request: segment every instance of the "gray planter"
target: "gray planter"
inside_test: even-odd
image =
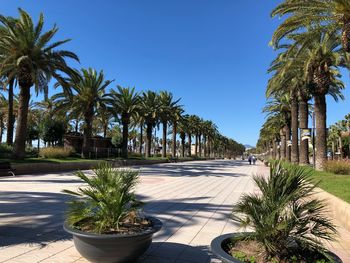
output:
[[[228,244],[233,237],[240,235],[240,233],[229,233],[231,234],[227,234],[219,236],[212,240],[211,245],[211,250],[213,254],[223,262],[226,263],[243,263],[243,262],[233,257],[224,250],[223,247]],[[342,263],[342,261],[338,256],[331,252],[328,253],[334,258],[334,262],[337,263]]]
[[[152,238],[153,234],[161,229],[162,223],[157,218],[148,217],[147,219],[151,220],[153,226],[148,230],[140,233],[128,235],[126,234],[94,234],[81,231],[71,228],[66,222],[64,225],[64,230],[73,235],[74,244],[79,253],[85,258],[91,262],[98,263],[111,263],[134,262],[148,249],[152,242]]]
[[[211,245],[211,252],[224,263],[243,263],[237,259],[234,258],[226,252],[222,247],[229,243],[232,237],[239,235],[239,233],[229,233],[231,234],[227,234],[219,236],[212,240]]]

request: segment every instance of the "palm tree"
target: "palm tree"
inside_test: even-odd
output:
[[[210,156],[211,148],[210,146],[213,139],[216,135],[218,133],[216,125],[211,121],[207,120],[208,121],[204,121],[203,126],[203,135],[204,143],[203,141],[204,149],[204,157],[206,157]]]
[[[82,158],[88,158],[90,153],[90,148],[92,133],[92,124],[96,111],[99,106],[107,103],[107,94],[105,94],[105,90],[112,81],[106,80],[103,71],[98,72],[95,70],[90,68],[88,69],[82,69],[80,73],[76,72],[76,76],[65,80],[67,84],[63,86],[64,90],[63,92],[55,95],[53,99],[57,101],[58,108],[63,109],[70,109],[75,112],[82,114],[84,119],[84,128],[82,152]]]
[[[140,101],[140,109],[142,113],[146,126],[146,152],[145,154],[146,158],[150,157],[151,153],[152,139],[152,133],[153,129],[157,124],[159,116],[159,109],[160,107],[159,102],[159,98],[156,92],[152,91],[148,90],[150,91],[143,92]]]
[[[139,103],[140,99],[138,94],[135,90],[135,88],[128,88],[130,87],[125,88],[118,85],[117,87],[117,91],[111,89],[112,107],[115,113],[120,115],[120,117],[123,128],[122,137],[123,135],[122,148],[122,157],[127,159],[128,155],[128,147],[129,129],[129,125],[132,117],[135,113],[139,111]]]
[[[8,99],[7,118],[7,128],[6,126],[7,134],[6,141],[7,145],[12,145],[13,143],[13,137],[15,120],[14,107],[14,87],[15,81],[16,80],[12,79],[7,82],[9,82],[8,87]]]
[[[102,132],[103,136],[105,139],[107,136],[108,128],[114,115],[112,111],[108,106],[108,105],[101,104],[99,108],[97,108],[97,114],[98,118],[96,119],[97,123],[97,125],[99,128],[99,132],[103,131]],[[102,126],[102,130],[101,128]]]
[[[190,133],[189,132],[189,128],[188,124],[189,120],[189,115],[186,114],[181,117],[178,124],[178,130],[181,141],[181,157],[185,157],[185,147],[186,143],[185,142],[186,138],[186,134]]]
[[[173,108],[173,111],[171,115],[172,133],[172,157],[176,157],[176,143],[177,139],[176,137],[178,130],[177,132],[179,122],[181,121],[182,115],[184,111],[182,107],[182,106],[177,105],[177,106]]]
[[[139,132],[140,130],[139,137],[139,155],[142,156],[143,142],[143,132],[145,121],[145,119],[142,112],[141,105],[139,108],[139,111],[135,112],[135,113],[132,117],[131,122],[132,120],[132,127],[136,127],[139,126]]]
[[[322,25],[324,31],[332,32],[337,31],[341,31],[341,35],[342,45],[346,52],[350,52],[350,2],[346,0],[311,0],[307,1],[303,0],[286,0],[278,5],[272,12],[271,16],[279,16],[288,15],[287,19],[282,23],[275,32],[272,39],[273,44],[276,46],[284,37],[292,32],[297,32],[298,30],[307,28],[316,25]]]
[[[309,90],[314,99],[314,105],[316,121],[316,169],[322,170],[327,157],[327,151],[326,118],[326,95],[329,94],[337,101],[339,97],[344,98],[340,92],[344,88],[344,84],[339,79],[341,76],[337,69],[342,64],[343,58],[342,49],[339,49],[339,40],[337,36],[337,32],[324,33],[321,29],[316,28],[316,29],[299,34],[294,37],[295,41],[295,45],[300,45],[301,50],[305,49],[308,55],[306,58],[304,68]]]
[[[191,115],[189,119],[189,124],[191,131],[191,135],[192,133],[195,137],[195,156],[198,156],[199,137],[200,129],[200,124],[201,120],[199,116],[195,115]],[[189,136],[188,136],[189,138],[191,137]],[[190,147],[191,149],[191,144]]]
[[[278,118],[281,118],[281,124],[284,125],[280,127],[281,149],[280,153],[281,155],[281,159],[284,160],[291,161],[291,154],[290,149],[287,144],[287,141],[290,140],[291,122],[291,107],[290,98],[287,93],[282,95],[274,98],[268,101],[267,105],[264,107],[263,112],[267,112],[269,116],[278,116]]]
[[[192,137],[193,133],[196,137],[195,148],[195,155],[197,155],[198,140],[197,133],[198,123],[199,117],[195,115],[189,115],[187,118],[187,128],[188,146],[189,144],[188,152],[188,156],[191,157],[192,151],[191,153],[192,143]]]
[[[65,59],[70,58],[78,61],[78,56],[71,52],[62,50],[54,50],[70,40],[65,40],[52,43],[49,43],[59,29],[55,26],[50,30],[44,33],[42,32],[44,23],[44,17],[41,13],[38,22],[35,26],[30,15],[23,10],[19,9],[20,18],[16,20],[0,15],[0,22],[3,27],[1,31],[0,46],[0,76],[7,76],[9,81],[16,79],[20,88],[18,117],[16,131],[14,153],[14,158],[23,158],[25,153],[25,143],[27,127],[27,120],[30,95],[30,87],[35,86],[36,92],[46,91],[48,82],[52,77],[59,81],[63,81],[62,76],[58,73],[62,72],[68,75],[74,74],[73,70],[67,65]]]
[[[336,147],[335,147],[337,144],[338,151],[340,154],[339,158],[343,158],[343,149],[342,132],[346,131],[346,127],[344,125],[343,121],[340,121],[335,124],[330,126],[328,134],[328,142],[332,143],[331,144],[332,153],[332,157],[334,157]]]
[[[2,142],[2,138],[4,131],[5,127],[5,123],[6,113],[8,106],[8,102],[5,97],[1,92],[0,94],[0,145]]]
[[[178,101],[179,103],[180,99],[174,100],[173,95],[172,93],[165,91],[161,91],[159,94],[159,117],[160,121],[162,124],[163,131],[162,142],[162,157],[166,157],[166,151],[167,153],[166,145],[167,139],[166,141],[167,135],[168,122],[172,120],[172,115],[178,106]]]
[[[298,94],[304,89],[305,83],[303,80],[303,73],[302,69],[304,61],[303,59],[296,57],[297,49],[290,46],[292,45],[284,45],[283,47],[285,50],[279,54],[275,60],[271,64],[271,66],[268,71],[274,73],[273,77],[269,81],[266,93],[267,98],[274,97],[288,96],[290,105],[290,125],[292,137],[291,157],[290,160],[294,163],[299,163],[299,135],[298,131],[299,125],[298,119],[299,115],[299,109],[304,111],[304,107],[300,107]],[[290,140],[290,134],[287,130],[287,136],[286,140]]]

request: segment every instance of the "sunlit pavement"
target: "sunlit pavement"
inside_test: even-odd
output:
[[[141,181],[137,189],[137,193],[140,199],[146,203],[144,209],[147,214],[159,218],[163,223],[163,229],[155,235],[153,245],[140,260],[140,262],[182,262],[186,263],[218,262],[210,253],[209,244],[213,238],[222,234],[237,231],[237,227],[229,218],[232,206],[240,197],[242,193],[257,191],[252,181],[252,174],[268,174],[268,169],[261,164],[249,165],[245,162],[229,160],[218,160],[214,161],[205,161],[136,167],[141,170]],[[66,202],[68,198],[65,194],[61,193],[62,189],[74,189],[82,183],[70,173],[52,174],[0,178],[0,185],[0,262],[86,262],[75,249],[71,237],[63,231],[62,226]],[[340,229],[342,241],[331,248],[346,262],[350,262],[350,235],[345,229]]]

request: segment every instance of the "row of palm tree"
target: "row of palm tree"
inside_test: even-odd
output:
[[[261,131],[258,147],[266,149],[278,149],[275,145],[277,141],[281,141],[279,158],[286,159],[294,163],[309,164],[309,145],[308,140],[299,140],[299,129],[309,128],[309,113],[312,109],[315,115],[316,133],[315,143],[316,155],[316,169],[321,170],[327,158],[327,117],[326,96],[330,94],[336,101],[343,98],[341,91],[345,88],[339,71],[341,67],[348,68],[348,53],[350,49],[350,18],[349,14],[350,8],[350,2],[343,0],[285,0],[272,11],[272,16],[285,16],[286,18],[279,26],[273,34],[271,45],[279,52],[268,70],[272,75],[268,83],[266,91],[268,103],[264,110],[268,114],[268,118]],[[291,139],[291,149],[286,145]],[[272,122],[276,127],[269,126]],[[277,151],[272,154],[276,157]]]
[[[350,136],[349,138],[350,132],[350,114],[347,114],[343,119],[331,125],[328,130],[328,139],[327,137],[328,146],[330,149],[331,154],[331,158],[333,159],[335,158],[340,159],[344,158],[347,153],[348,158],[349,156],[350,158]]]
[[[180,99],[175,99],[171,93],[166,91],[157,92],[147,91],[139,93],[133,88],[117,86],[117,89],[109,89],[113,80],[107,80],[102,70],[98,72],[92,68],[77,70],[68,65],[67,58],[79,62],[78,56],[71,51],[57,49],[70,40],[64,40],[55,42],[51,41],[58,31],[56,26],[43,33],[44,17],[42,13],[36,25],[29,14],[20,8],[18,18],[0,16],[0,76],[2,88],[8,92],[8,98],[6,103],[5,118],[3,122],[0,115],[1,133],[5,122],[7,133],[7,143],[12,145],[13,139],[14,127],[16,123],[14,146],[14,158],[19,159],[24,158],[28,125],[28,116],[31,116],[30,108],[31,89],[35,89],[36,94],[44,93],[44,101],[35,105],[46,116],[68,120],[74,120],[75,131],[79,130],[79,125],[83,123],[83,141],[82,158],[89,157],[90,146],[94,123],[101,126],[105,137],[113,119],[119,119],[122,126],[122,156],[127,157],[130,125],[140,127],[140,151],[142,151],[144,128],[146,133],[146,157],[150,157],[153,130],[161,124],[163,129],[162,150],[162,156],[166,157],[168,129],[172,127],[172,155],[176,154],[176,135],[180,134],[182,145],[182,155],[184,156],[186,137],[189,145],[188,155],[191,155],[191,138],[195,136],[195,155],[211,156],[214,152],[229,155],[237,154],[244,151],[244,147],[236,142],[219,134],[216,126],[211,121],[205,121],[194,115],[184,115],[183,107],[179,103]],[[55,88],[59,87],[62,91],[48,98],[48,85],[52,78],[56,81]],[[18,105],[14,106],[14,88],[17,84],[19,88]],[[36,115],[40,122],[40,114]]]

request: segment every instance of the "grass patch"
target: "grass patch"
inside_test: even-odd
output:
[[[328,192],[336,196],[349,203],[350,203],[350,175],[338,175],[333,173],[316,171],[314,173],[314,177],[318,180],[320,180],[320,183],[319,187]]]

